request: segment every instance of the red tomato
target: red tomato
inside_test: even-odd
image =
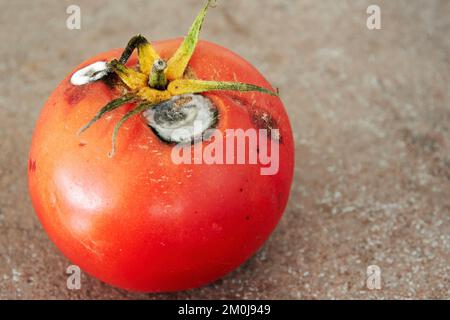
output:
[[[141,115],[130,119],[124,124],[117,138],[117,149],[114,157],[107,156],[111,146],[111,133],[116,123],[133,105],[124,105],[100,120],[82,135],[77,135],[77,131],[103,106],[121,94],[118,89],[106,81],[96,81],[83,86],[73,86],[70,81],[72,71],[58,86],[47,101],[37,122],[29,158],[29,188],[33,204],[38,216],[50,238],[68,258],[88,273],[105,282],[125,289],[150,292],[180,290],[204,285],[226,274],[237,267],[258,250],[276,226],[286,206],[293,175],[293,138],[288,118],[280,98],[257,92],[244,92],[214,91],[203,94],[213,102],[219,113],[216,128],[222,132],[230,128],[243,129],[278,128],[281,136],[279,143],[279,171],[273,175],[260,175],[261,165],[243,164],[174,164],[171,158],[172,144],[162,141],[148,126]],[[262,75],[246,61],[223,47],[202,40],[198,45],[189,64],[191,72],[199,79],[244,82],[272,88]],[[155,43],[155,48],[162,58],[168,59],[181,43],[178,39]],[[110,61],[119,57],[123,50],[112,50],[89,59],[74,69],[74,71],[98,61]],[[134,53],[126,66],[136,66],[137,59]]]

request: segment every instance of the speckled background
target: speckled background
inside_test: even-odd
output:
[[[76,65],[90,56],[125,44],[132,34],[143,33],[155,40],[184,35],[202,2],[197,0],[143,1],[115,1],[0,0],[0,151],[0,299],[121,298],[165,299],[170,298],[272,298],[276,299],[357,298],[450,298],[450,18],[450,0],[343,1],[327,0],[240,1],[236,0],[219,1],[219,7],[211,10],[201,37],[226,46],[251,61],[280,90],[291,119],[296,140],[296,169],[290,200],[282,220],[270,239],[258,254],[233,273],[209,286],[191,291],[168,294],[136,294],[115,289],[83,274],[81,291],[67,290],[65,269],[70,263],[48,239],[34,214],[27,192],[27,155],[33,127],[41,107],[57,83]],[[372,2],[381,6],[382,30],[371,31],[366,28],[366,9]],[[77,3],[82,9],[82,30],[66,29],[66,6]],[[366,267],[373,264],[381,268],[381,290],[369,290],[366,286]]]

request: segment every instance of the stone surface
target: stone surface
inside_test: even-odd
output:
[[[291,118],[296,140],[296,170],[290,201],[283,218],[273,235],[258,254],[233,273],[209,286],[191,291],[167,294],[137,294],[115,289],[83,274],[81,291],[71,291],[66,288],[65,268],[70,264],[48,239],[34,214],[27,192],[27,154],[35,121],[45,100],[57,84],[76,64],[97,53],[124,45],[132,34],[142,33],[156,40],[184,35],[202,1],[104,1],[76,1],[82,9],[82,29],[71,31],[66,28],[66,7],[75,1],[0,1],[0,75],[0,295],[0,299],[81,298],[157,299],[176,298],[273,298],[277,299],[356,298],[450,298],[450,36],[450,1],[380,0],[383,30],[371,31],[366,28],[366,10],[371,1],[300,0],[296,1],[220,1],[217,9],[211,10],[201,37],[223,45],[252,61],[280,91]],[[377,264],[381,269],[381,290],[369,290],[366,286],[366,267]]]

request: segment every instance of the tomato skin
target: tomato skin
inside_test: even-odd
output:
[[[183,290],[204,285],[224,275],[237,267],[252,255],[265,241],[278,223],[287,203],[293,174],[293,138],[288,118],[280,99],[259,93],[240,93],[214,92],[206,94],[219,110],[218,129],[223,131],[227,128],[255,128],[249,106],[268,112],[276,121],[281,134],[279,170],[276,175],[262,176],[258,165],[240,165],[174,164],[171,159],[172,146],[162,141],[146,126],[141,117],[132,118],[125,123],[118,136],[116,154],[112,159],[107,156],[111,148],[111,136],[114,126],[132,105],[120,107],[78,137],[77,132],[100,108],[121,93],[101,81],[77,87],[70,84],[70,77],[76,70],[99,60],[111,60],[120,56],[122,50],[118,49],[91,58],[77,67],[59,84],[46,103],[36,125],[29,157],[29,190],[34,208],[49,237],[68,258],[88,273],[112,285],[129,290],[151,292]],[[226,49],[208,42],[200,41],[190,63],[191,70],[198,79],[245,82],[271,88],[269,83],[249,63]],[[176,49],[182,40],[177,39],[154,43],[155,47],[163,58],[168,58]],[[127,65],[137,64],[134,54]]]

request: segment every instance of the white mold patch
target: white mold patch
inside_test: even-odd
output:
[[[144,116],[149,126],[153,128],[163,140],[170,142],[181,143],[189,142],[201,138],[204,131],[212,127],[216,120],[217,112],[215,108],[209,99],[201,95],[186,94],[174,97],[144,112]]]
[[[89,65],[75,72],[72,76],[70,81],[72,85],[80,86],[100,79],[106,75],[108,71],[107,63],[103,61],[99,61]]]

